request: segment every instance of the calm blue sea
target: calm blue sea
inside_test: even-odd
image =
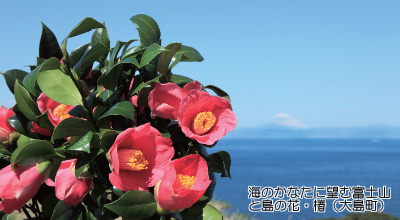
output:
[[[400,140],[370,140],[337,139],[331,140],[325,139],[289,140],[235,140],[231,139],[220,141],[216,147],[210,150],[210,153],[222,150],[230,152],[232,160],[231,172],[233,178],[217,178],[217,186],[213,198],[227,201],[232,204],[237,211],[249,214],[259,219],[286,220],[291,219],[304,220],[326,217],[341,217],[347,213],[335,213],[329,206],[325,214],[314,213],[312,207],[307,209],[303,208],[300,213],[275,213],[269,214],[263,213],[255,214],[248,211],[249,200],[247,187],[251,185],[272,186],[316,186],[341,185],[354,186],[359,185],[380,187],[384,185],[392,187],[392,199],[385,201],[384,212],[400,218]]]

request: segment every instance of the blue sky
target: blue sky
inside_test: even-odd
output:
[[[201,63],[183,63],[176,66],[175,73],[184,74],[196,79],[205,84],[215,84],[229,92],[233,100],[234,109],[239,119],[239,127],[259,126],[271,122],[298,127],[357,126],[380,124],[400,126],[400,48],[400,1],[341,0],[265,1],[199,1],[195,2],[183,1],[108,1],[69,1],[64,5],[59,1],[43,1],[39,4],[32,1],[7,1],[1,3],[0,24],[0,71],[16,68],[27,69],[23,66],[33,64],[37,55],[42,21],[53,30],[60,42],[81,19],[90,16],[106,23],[112,41],[138,38],[134,25],[128,19],[133,15],[140,13],[148,14],[156,19],[160,26],[164,45],[173,42],[180,42],[197,48],[206,59]],[[14,102],[3,79],[0,79],[0,105],[11,106]],[[89,35],[69,41],[70,50],[88,40]]]

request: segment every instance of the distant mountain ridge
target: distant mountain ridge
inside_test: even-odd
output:
[[[258,128],[244,128],[238,129],[233,132],[226,137],[230,139],[241,138],[257,139],[270,138],[282,139],[291,138],[370,138],[374,139],[385,138],[400,138],[400,127],[391,126],[383,125],[375,125],[360,127],[341,127],[299,128],[295,128],[277,125],[275,124],[268,124]]]

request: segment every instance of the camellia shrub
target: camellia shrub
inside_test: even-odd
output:
[[[17,215],[29,219],[115,219],[119,217],[126,219],[222,219],[221,213],[209,204],[216,184],[214,173],[218,173],[225,177],[230,177],[230,157],[227,152],[207,153],[207,148],[213,147],[228,132],[234,129],[236,122],[228,94],[214,85],[206,86],[185,76],[174,74],[171,69],[181,62],[199,62],[204,59],[196,49],[179,43],[162,46],[159,26],[150,16],[139,14],[130,18],[137,28],[140,40],[119,41],[111,48],[106,26],[91,18],[86,18],[77,25],[60,44],[51,30],[44,23],[39,48],[39,56],[35,65],[30,66],[30,72],[14,69],[3,73],[7,85],[15,97],[16,105],[9,109],[0,107],[0,203],[1,217],[8,219]],[[66,51],[68,39],[91,31],[93,32],[90,42],[70,52]]]

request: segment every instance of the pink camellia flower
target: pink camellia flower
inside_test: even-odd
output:
[[[50,169],[50,161],[30,161],[15,165],[14,170],[12,170],[11,165],[9,165],[0,170],[0,199],[1,197],[0,206],[0,210],[7,214],[20,209],[36,194],[42,184],[48,177]]]
[[[67,160],[62,162],[56,174],[55,181],[55,192],[56,196],[59,200],[63,200],[65,204],[75,206],[82,202],[87,193],[93,188],[93,183],[92,178],[79,177],[79,178],[75,176],[75,166],[78,159]]]
[[[197,90],[192,92],[182,101],[178,115],[178,122],[182,129],[182,132],[188,137],[196,140],[200,143],[208,145],[212,145],[221,138],[228,132],[233,130],[235,128],[237,120],[230,103],[227,99],[220,97],[211,95],[203,91]]]
[[[128,129],[119,134],[109,151],[110,163],[113,172],[109,174],[109,180],[115,187],[124,191],[133,190],[146,190],[150,187],[155,185],[157,181],[161,178],[164,173],[165,168],[171,160],[174,154],[174,149],[172,146],[172,142],[169,138],[163,137],[159,131],[151,126],[149,123],[133,128]]]
[[[50,136],[52,135],[52,131],[51,130],[39,127],[39,125],[37,123],[33,122],[32,123],[31,132],[40,134],[41,135],[46,136]]]
[[[53,125],[55,127],[64,119],[72,117],[68,112],[73,108],[76,106],[70,106],[63,104],[61,104],[53,100],[48,97],[43,93],[37,98],[38,107],[41,113],[43,114],[49,111],[49,112],[48,116],[50,121]]]
[[[13,110],[1,106],[0,109],[0,142],[3,142],[8,140],[9,139],[9,135],[15,130],[13,128],[8,121],[9,118],[15,114]]]
[[[182,88],[176,84],[171,82],[163,84],[157,83],[152,91],[150,92],[148,100],[149,106],[152,111],[152,116],[156,116],[167,119],[177,119],[177,116],[181,101],[191,92],[194,90],[202,90],[203,86],[197,81],[193,81],[188,83]]]
[[[200,199],[207,189],[211,182],[208,173],[208,167],[206,162],[199,154],[192,154],[172,161],[161,180],[156,184],[154,192],[157,203],[159,207],[165,210],[175,211],[179,211],[190,207]]]

